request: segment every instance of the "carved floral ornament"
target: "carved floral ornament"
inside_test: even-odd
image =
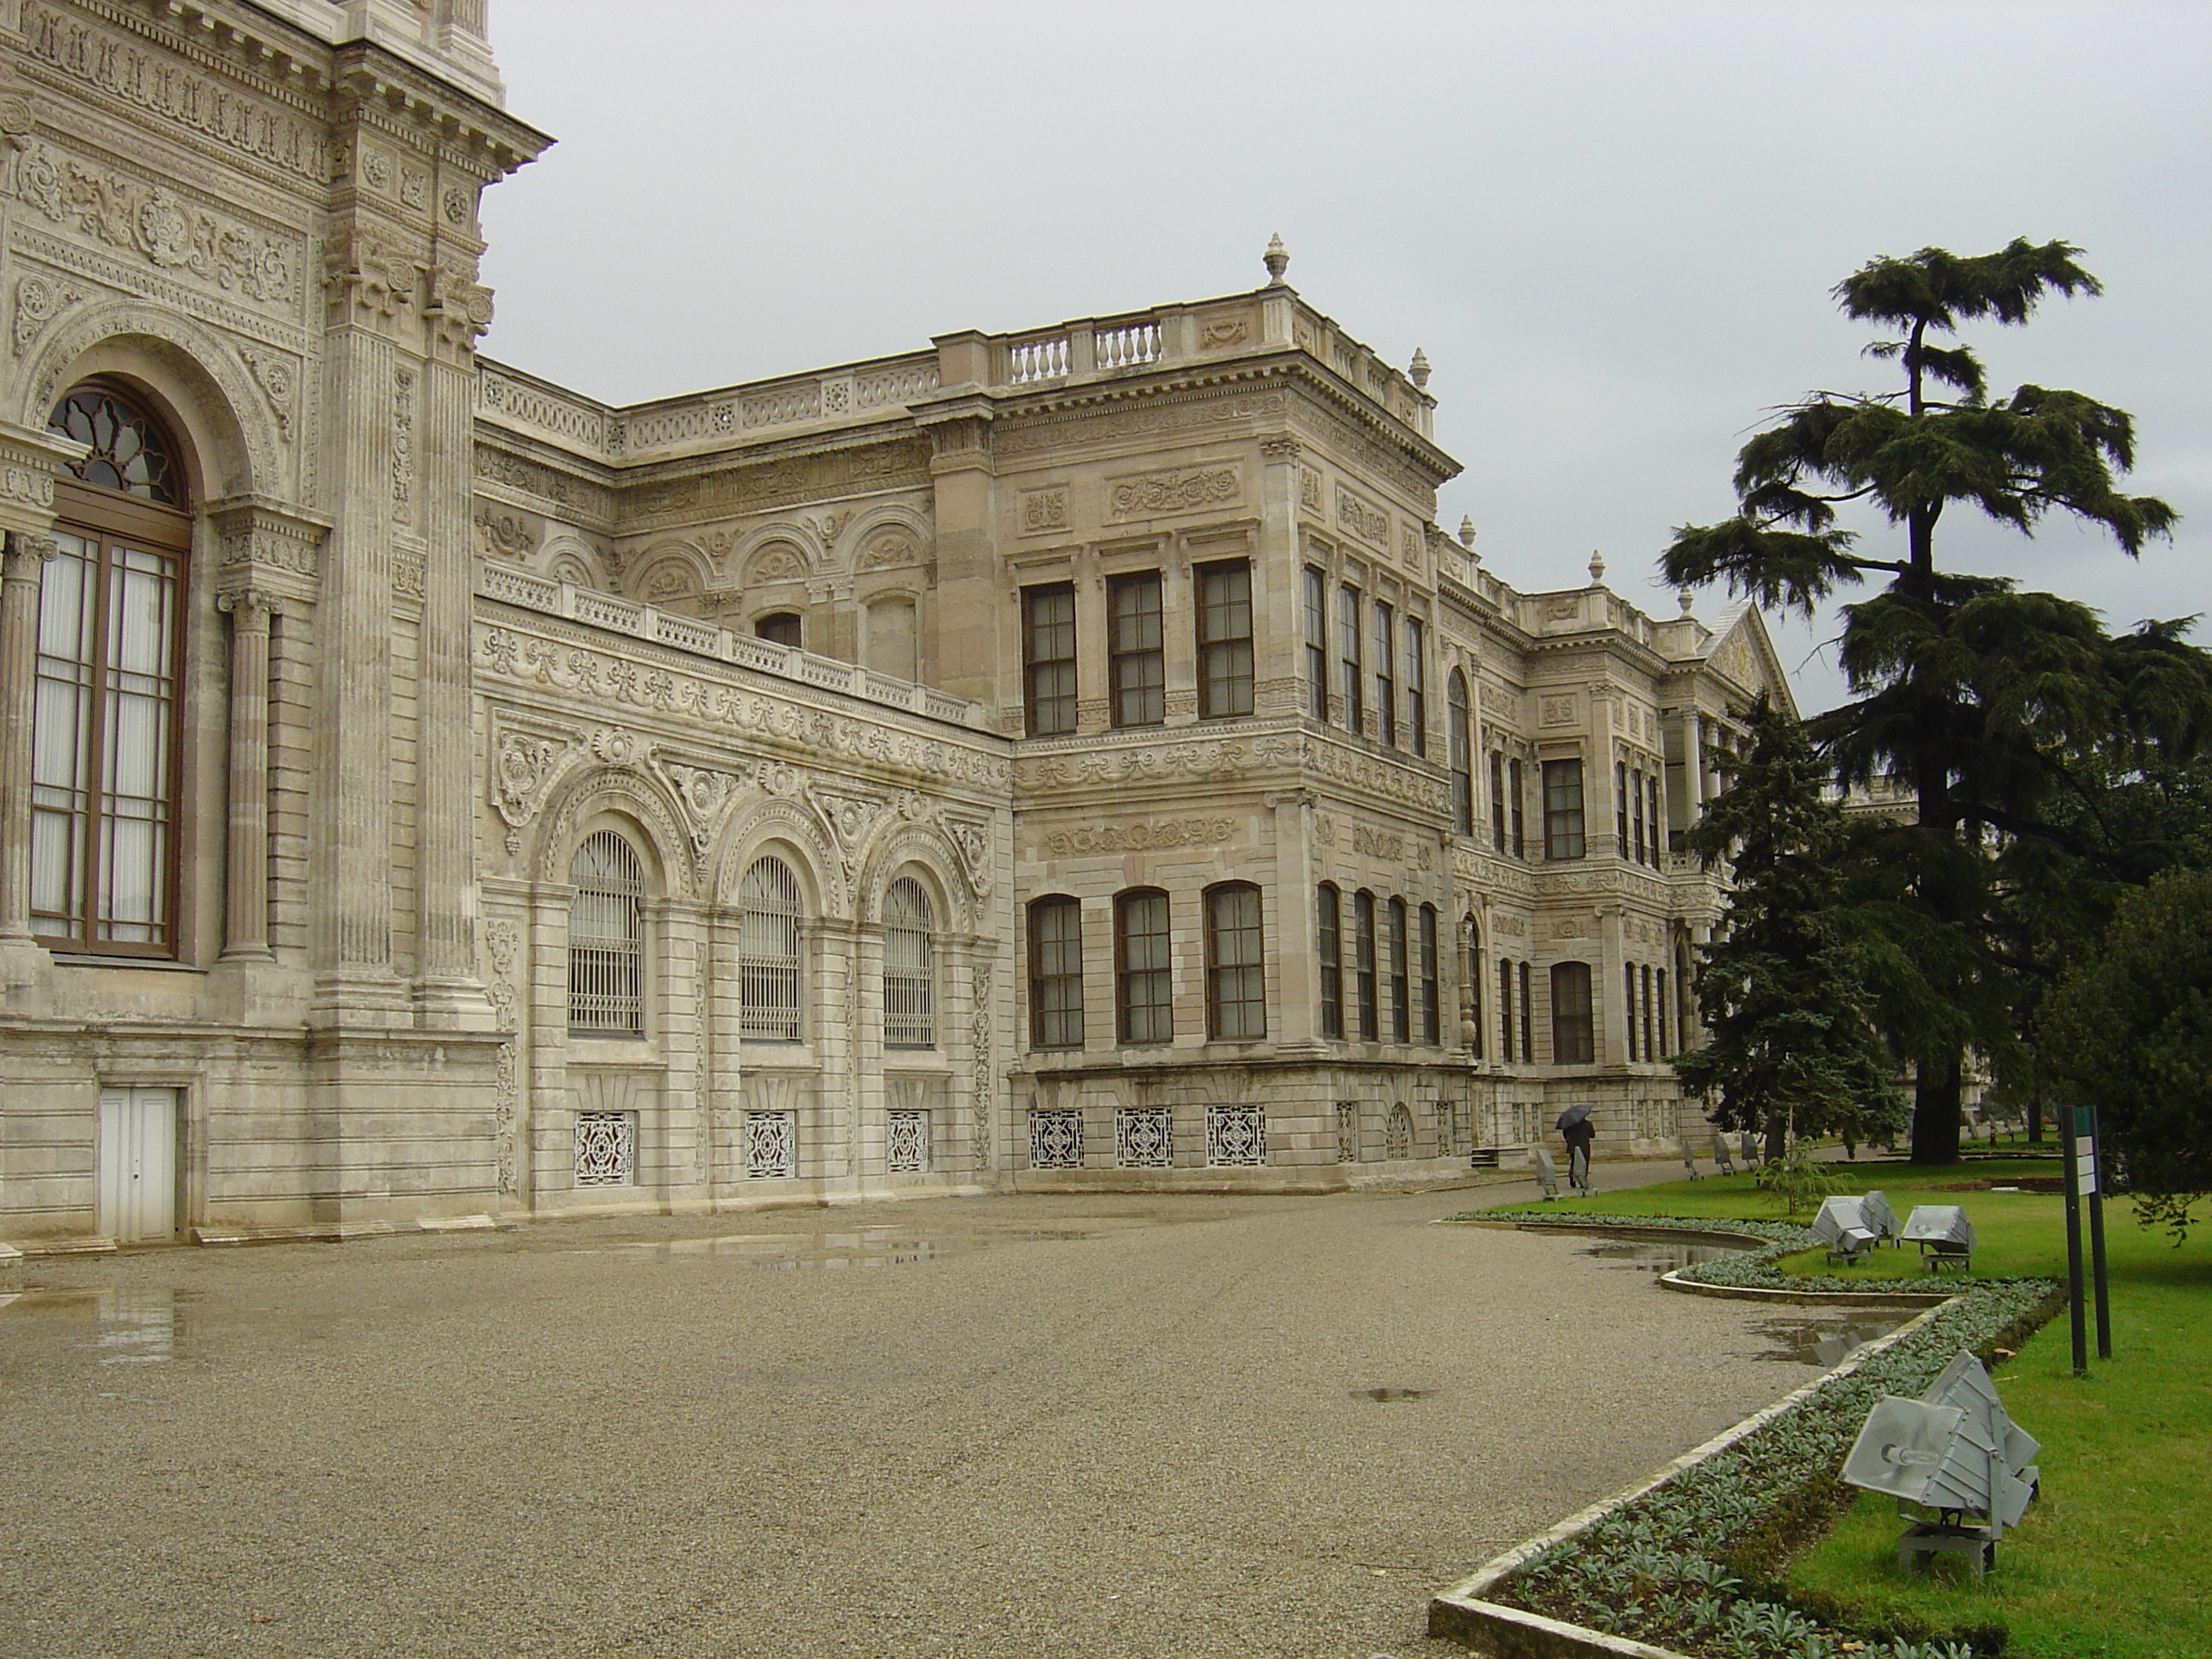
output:
[[[1188,513],[1238,500],[1243,492],[1236,467],[1176,470],[1109,480],[1109,512],[1115,517]]]

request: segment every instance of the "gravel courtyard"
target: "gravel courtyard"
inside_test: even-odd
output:
[[[1772,1353],[1765,1310],[1658,1291],[1646,1267],[1589,1256],[1590,1240],[1426,1224],[1505,1192],[1277,1199],[1007,1197],[686,1218],[549,1223],[514,1231],[21,1263],[1,1274],[0,1366],[0,1655],[25,1656],[1396,1656],[1458,1652],[1420,1637],[1427,1596],[1494,1552],[1636,1478],[1815,1374]]]

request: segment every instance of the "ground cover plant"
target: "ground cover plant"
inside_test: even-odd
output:
[[[1901,1218],[1916,1202],[1964,1204],[1978,1235],[1971,1282],[1943,1277],[1933,1287],[1970,1289],[1965,1327],[1943,1310],[1936,1337],[1917,1336],[1794,1413],[1790,1431],[1754,1447],[1767,1431],[1659,1490],[1673,1497],[1639,1502],[1515,1582],[1540,1610],[1690,1653],[1723,1656],[1837,1655],[1848,1634],[1869,1653],[1970,1651],[2045,1659],[2198,1659],[2212,1651],[2206,1568],[2184,1517],[2201,1511],[2212,1445],[2212,1322],[2204,1317],[2212,1260],[2136,1224],[2124,1202],[2107,1213],[2116,1358],[2074,1379],[2063,1318],[2035,1330],[2037,1286],[2063,1277],[2063,1198],[1986,1189],[2052,1174],[2049,1160],[1979,1159],[1929,1170],[1879,1161],[1836,1166],[1841,1192],[1882,1189]],[[1923,1364],[1939,1367],[1963,1345],[1997,1359],[2007,1408],[2044,1442],[2045,1494],[2000,1549],[2000,1569],[1980,1584],[1947,1569],[1909,1575],[1894,1565],[1899,1522],[1890,1501],[1838,1488],[1832,1475],[1875,1394],[1917,1392]],[[1480,1218],[1685,1229],[1717,1223],[1770,1240],[1767,1250],[1685,1270],[1705,1280],[1866,1291],[1932,1288],[1912,1253],[1883,1249],[1868,1264],[1831,1269],[1804,1231],[1778,1221],[1747,1174],[1481,1212]],[[1833,1531],[1805,1546],[1841,1510]],[[1696,1516],[1687,1534],[1668,1516]]]

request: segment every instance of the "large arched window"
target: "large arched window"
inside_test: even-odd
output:
[[[1471,722],[1468,686],[1462,673],[1455,668],[1448,682],[1448,744],[1451,781],[1455,830],[1460,835],[1471,836],[1474,832],[1474,808]]]
[[[796,1043],[801,1037],[802,964],[799,886],[794,873],[781,859],[763,855],[749,866],[740,884],[740,928],[741,1033],[744,1042]]]
[[[1122,892],[1115,900],[1116,999],[1120,1042],[1126,1044],[1166,1043],[1173,1039],[1172,963],[1168,895],[1158,890],[1144,889]]]
[[[1234,882],[1210,888],[1205,895],[1208,1036],[1217,1041],[1264,1039],[1267,1030],[1261,896],[1257,886]]]
[[[1358,1039],[1370,1042],[1379,1040],[1380,1033],[1377,994],[1375,897],[1371,892],[1363,888],[1355,892],[1353,903],[1355,994]]]
[[[576,890],[571,902],[568,933],[569,1028],[572,1036],[635,1036],[643,1033],[643,869],[636,851],[618,832],[605,829],[585,836],[572,860],[568,878]]]
[[[886,889],[883,908],[884,931],[883,975],[884,1042],[890,1048],[927,1048],[935,1045],[934,1008],[933,912],[928,895],[918,879],[901,877]]]
[[[1342,971],[1342,929],[1340,894],[1334,884],[1322,883],[1317,889],[1316,923],[1318,947],[1320,1035],[1324,1038],[1340,1039],[1345,1032]]]
[[[1387,927],[1388,973],[1390,1013],[1390,1040],[1401,1044],[1412,1041],[1411,999],[1409,972],[1408,910],[1403,898],[1394,896],[1389,900],[1385,914]]]
[[[58,486],[57,556],[44,565],[40,585],[33,734],[30,906],[34,932],[59,948],[125,955],[173,956],[176,947],[177,785],[183,602],[191,528],[175,449],[153,417],[112,390],[89,385],[70,392],[52,410],[49,429],[92,447]]]
[[[1594,1038],[1591,971],[1587,963],[1570,962],[1556,963],[1551,969],[1553,1044],[1553,1064],[1589,1064],[1594,1060]]]
[[[1039,1048],[1080,1048],[1084,1042],[1081,915],[1079,901],[1071,896],[1060,895],[1037,898],[1028,907],[1031,1045]]]

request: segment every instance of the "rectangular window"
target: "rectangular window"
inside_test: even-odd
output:
[[[1515,859],[1525,859],[1527,855],[1525,778],[1522,761],[1516,757],[1510,762],[1508,770],[1510,820],[1510,851]]]
[[[1485,1058],[1485,1018],[1482,958],[1475,925],[1470,916],[1465,924],[1467,932],[1466,983],[1468,988],[1472,1058],[1478,1060]]]
[[[1266,1036],[1266,1010],[1260,890],[1248,884],[1231,884],[1212,889],[1206,895],[1208,1037],[1218,1041],[1256,1041]]]
[[[1491,752],[1489,770],[1491,822],[1494,850],[1502,856],[1507,849],[1507,800],[1504,759],[1502,752],[1494,750]]]
[[[1395,671],[1395,619],[1392,606],[1376,600],[1372,608],[1375,693],[1377,718],[1377,736],[1383,744],[1395,746],[1397,740],[1396,720],[1396,684]]]
[[[1027,734],[1033,737],[1070,734],[1076,731],[1077,690],[1075,596],[1072,583],[1023,589],[1025,722]]]
[[[1631,841],[1629,795],[1632,787],[1631,773],[1624,763],[1616,763],[1615,787],[1617,855],[1624,859],[1630,857]]]
[[[1172,970],[1167,894],[1146,889],[1121,895],[1116,901],[1116,963],[1120,1041],[1125,1044],[1166,1043],[1173,1039]]]
[[[1657,1059],[1657,1018],[1655,1003],[1653,970],[1647,965],[1641,968],[1641,980],[1644,1030],[1644,1055],[1647,1061]]]
[[[1426,758],[1425,658],[1424,623],[1419,619],[1409,617],[1404,619],[1405,659],[1402,667],[1405,687],[1408,746],[1417,757]]]
[[[1032,1045],[1040,1048],[1079,1048],[1084,1043],[1082,950],[1080,907],[1077,899],[1057,896],[1036,900],[1030,906],[1030,1006]]]
[[[1632,775],[1631,793],[1634,806],[1634,837],[1637,862],[1648,862],[1646,823],[1644,808],[1644,775],[1639,769]]]
[[[1391,1040],[1402,1044],[1411,1041],[1411,1015],[1408,951],[1408,913],[1403,899],[1394,897],[1389,901],[1387,913]]]
[[[1244,561],[1200,567],[1197,572],[1199,608],[1198,633],[1200,714],[1204,719],[1249,715],[1253,711],[1253,624],[1249,568]]]
[[[1421,1040],[1426,1044],[1437,1045],[1441,1039],[1441,1020],[1437,914],[1433,906],[1424,904],[1419,913],[1419,941],[1420,987]]]
[[[1157,571],[1115,577],[1109,585],[1109,667],[1112,722],[1117,728],[1162,725],[1164,716],[1164,670],[1161,578]]]
[[[1637,970],[1634,964],[1626,964],[1625,968],[1625,1002],[1626,1058],[1630,1063],[1636,1063],[1639,1058],[1637,1026]]]
[[[1656,997],[1659,1021],[1660,1047],[1662,1056],[1678,1051],[1680,1044],[1679,1012],[1669,1002],[1669,981],[1668,970],[1661,968],[1656,974]]]
[[[1556,964],[1551,970],[1553,1065],[1590,1064],[1594,1056],[1590,969],[1587,963],[1572,962]]]
[[[1583,763],[1578,758],[1543,763],[1546,815],[1546,857],[1552,860],[1581,859],[1584,854]]]
[[[1656,869],[1661,865],[1660,853],[1662,843],[1662,822],[1661,813],[1661,799],[1657,778],[1647,777],[1646,788],[1649,830],[1650,864]]]
[[[1328,696],[1325,574],[1315,567],[1304,568],[1304,651],[1309,714],[1324,724],[1328,720]]]
[[[1338,888],[1325,883],[1317,889],[1317,925],[1321,1034],[1324,1038],[1340,1039],[1344,1036],[1340,899]]]
[[[1501,1061],[1512,1063],[1515,1052],[1514,983],[1511,963],[1501,956],[1498,963]]]
[[[1379,1037],[1376,972],[1375,900],[1372,894],[1363,889],[1354,895],[1354,968],[1359,1039],[1374,1042]]]
[[[1364,732],[1362,647],[1361,597],[1358,589],[1346,585],[1339,590],[1339,634],[1345,726],[1356,734]]]
[[[1519,992],[1519,1021],[1522,1062],[1534,1064],[1533,1025],[1532,969],[1530,963],[1523,960],[1518,964],[1517,972]]]

